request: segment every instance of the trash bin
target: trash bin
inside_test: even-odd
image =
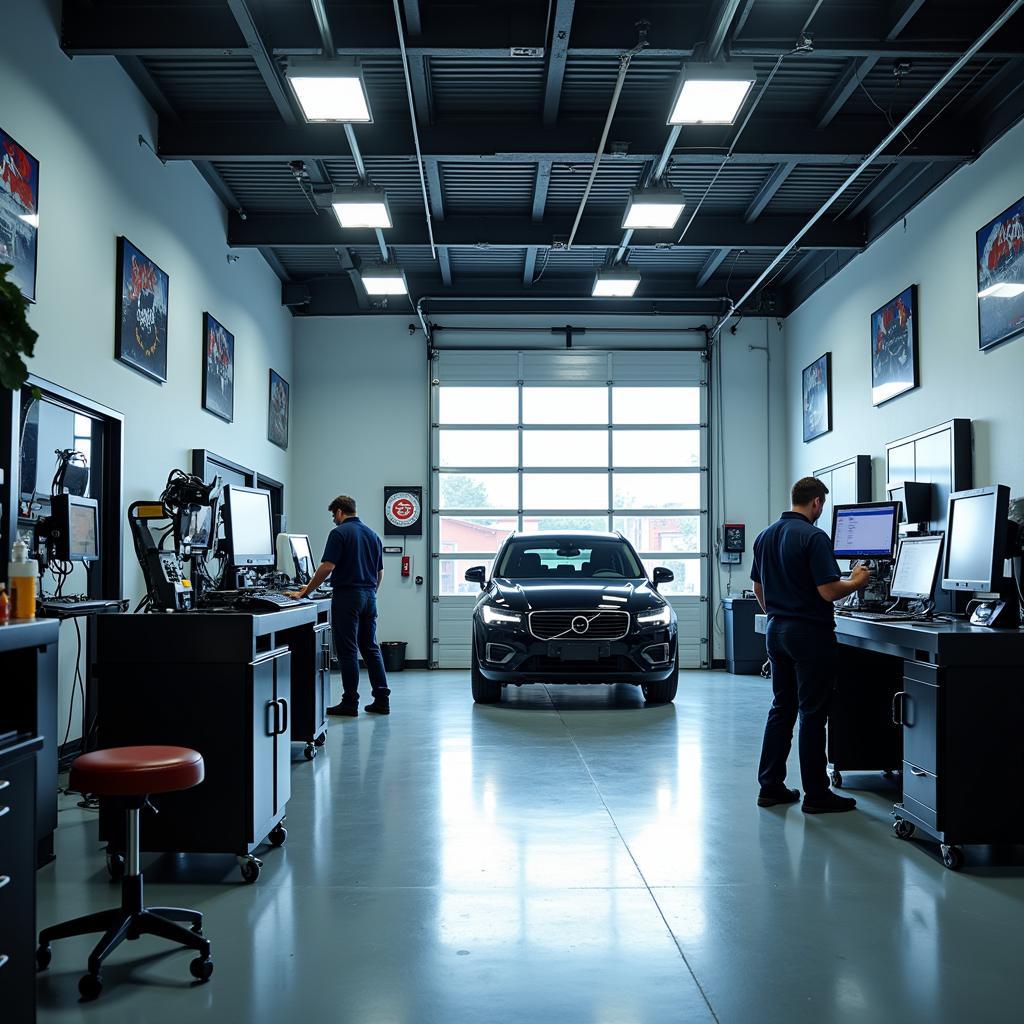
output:
[[[404,670],[407,642],[383,642],[381,645],[383,661],[386,671],[391,672],[396,672]]]

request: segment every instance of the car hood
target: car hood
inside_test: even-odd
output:
[[[658,607],[666,602],[646,580],[604,580],[596,579],[583,581],[529,580],[514,580],[494,578],[489,595],[491,600],[499,600],[512,610],[524,612],[539,610],[556,610],[563,609],[582,610],[618,608],[632,612]]]

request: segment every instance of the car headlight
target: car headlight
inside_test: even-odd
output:
[[[505,623],[508,624],[519,624],[522,620],[521,614],[496,607],[492,605],[484,605],[482,611],[485,624]]]
[[[671,610],[667,604],[655,610],[645,612],[637,614],[637,619],[638,625],[644,626],[659,625],[668,625],[671,619]]]

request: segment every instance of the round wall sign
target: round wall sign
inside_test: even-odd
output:
[[[388,497],[385,509],[386,518],[393,525],[397,527],[410,527],[419,520],[421,512],[420,502],[416,496],[408,492],[396,492]]]

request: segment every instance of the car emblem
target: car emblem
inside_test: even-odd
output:
[[[580,615],[573,618],[571,623],[571,627],[574,633],[581,634],[588,632],[590,621],[584,616]]]

